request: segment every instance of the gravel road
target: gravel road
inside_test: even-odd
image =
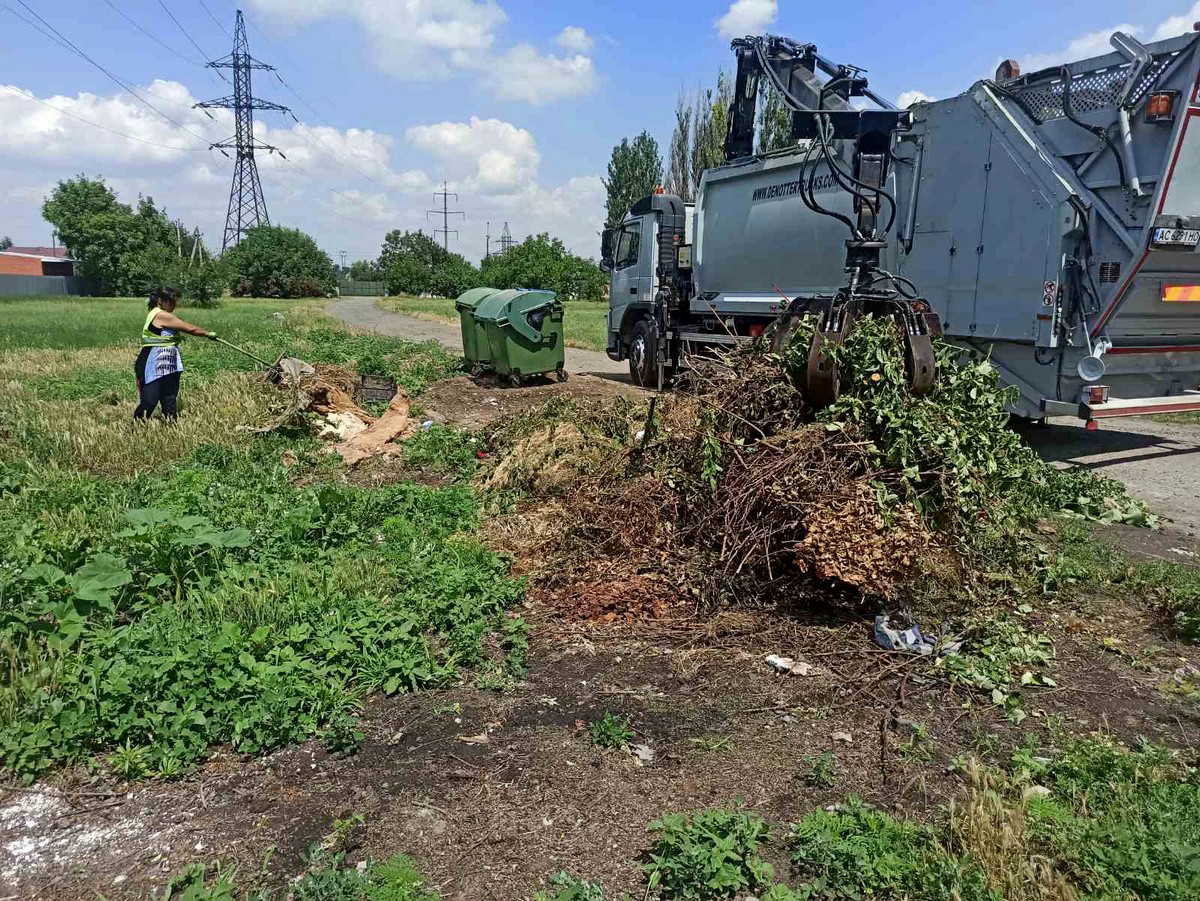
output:
[[[380,309],[373,297],[348,297],[334,301],[329,309],[333,315],[351,327],[416,341],[435,340],[452,350],[461,351],[461,336],[458,326],[429,321]],[[605,353],[566,347],[566,369],[573,374],[591,374],[612,377],[620,376],[621,380],[628,381],[628,364],[610,360]]]
[[[1098,431],[1090,432],[1070,420],[1055,420],[1049,426],[1020,426],[1021,433],[1047,460],[1085,466],[1095,472],[1124,482],[1132,495],[1145,501],[1154,511],[1175,521],[1176,527],[1192,535],[1200,533],[1200,426],[1135,417],[1103,421]],[[349,326],[412,340],[437,340],[451,349],[462,350],[458,327],[409,317],[380,309],[372,298],[349,297],[333,302],[331,312]],[[589,373],[628,381],[627,365],[609,360],[605,354],[567,347],[566,364],[571,373]]]

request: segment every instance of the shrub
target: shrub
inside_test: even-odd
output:
[[[816,810],[795,825],[789,840],[794,871],[810,883],[807,896],[816,899],[855,899],[865,896],[932,901],[1003,901],[988,885],[985,874],[969,860],[950,854],[939,844],[932,828],[899,821],[853,797],[834,811]]]
[[[688,816],[680,814],[667,815],[650,824],[649,828],[656,836],[647,854],[648,860],[642,867],[649,877],[649,890],[656,890],[665,899],[694,899],[700,901],[728,898],[770,882],[774,875],[773,867],[758,855],[758,847],[769,838],[769,828],[762,819],[739,810],[715,809]]]
[[[501,629],[501,613],[522,593],[503,561],[474,542],[451,536],[477,522],[476,500],[467,489],[431,489],[406,483],[370,490],[332,483],[295,488],[279,458],[280,442],[267,439],[242,452],[214,446],[168,478],[143,477],[120,483],[17,465],[5,469],[0,496],[0,588],[0,660],[12,662],[14,678],[0,687],[0,763],[26,777],[115,748],[112,765],[133,779],[151,771],[173,773],[203,756],[211,744],[223,741],[251,754],[307,738],[328,725],[330,747],[346,753],[360,740],[350,714],[364,693],[408,691],[446,683],[456,667],[481,661],[484,637]]]

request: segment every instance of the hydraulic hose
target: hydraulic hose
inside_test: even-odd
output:
[[[809,110],[790,92],[772,68],[771,68],[760,41],[755,43],[755,53],[761,68],[780,95],[794,111],[817,113],[817,131],[826,162],[839,186],[864,202],[873,203],[873,207],[878,209],[878,195],[885,197],[889,202],[890,213],[888,224],[883,233],[889,231],[894,222],[897,207],[894,198],[885,190],[861,182],[841,170],[832,160],[818,111]],[[808,207],[817,213],[834,217],[845,223],[857,240],[863,236],[848,217],[820,206],[815,200],[815,190],[808,199],[801,190],[801,195]],[[846,179],[877,195],[874,202],[845,183]],[[810,176],[810,191],[815,177],[815,171]]]
[[[1124,190],[1129,190],[1129,186],[1124,161],[1121,153],[1111,140],[1106,129],[1100,126],[1091,126],[1078,119],[1073,110],[1071,104],[1070,95],[1073,76],[1069,69],[1064,66],[1061,70],[1061,75],[1063,79],[1063,87],[1062,102],[1064,114],[1068,120],[1080,127],[1094,134],[1112,153],[1117,165],[1120,184]]]

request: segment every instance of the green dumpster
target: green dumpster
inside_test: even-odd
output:
[[[480,287],[466,291],[456,299],[455,306],[460,318],[460,322],[463,353],[469,369],[475,373],[489,367],[489,350],[486,331],[482,324],[475,319],[473,314],[480,303],[498,292],[495,288]]]
[[[474,318],[486,331],[491,367],[498,376],[506,378],[511,385],[519,385],[523,377],[555,372],[560,381],[566,379],[562,305],[552,291],[514,289],[495,293],[476,306]]]

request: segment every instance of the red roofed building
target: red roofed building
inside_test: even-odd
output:
[[[21,248],[13,247],[0,252],[0,275],[55,276],[74,276],[74,261],[66,255],[65,251],[51,248]]]
[[[2,252],[16,253],[54,258],[64,260],[70,259],[65,247],[21,246],[11,246],[7,248],[4,248]]]

